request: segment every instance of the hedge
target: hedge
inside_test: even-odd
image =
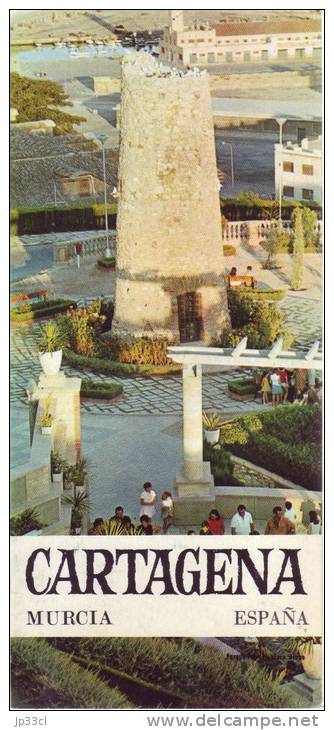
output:
[[[253,378],[242,378],[234,380],[228,381],[227,385],[229,390],[239,395],[245,395],[249,394],[250,395],[255,396],[258,390],[258,387]]]
[[[320,491],[322,487],[321,442],[321,411],[319,405],[303,406],[293,405],[277,406],[269,411],[262,411],[253,416],[239,417],[223,425],[221,429],[220,442],[225,446],[235,455],[251,462],[311,490]]]
[[[283,299],[286,294],[285,290],[264,289],[245,287],[238,287],[238,289],[231,289],[231,296],[233,297],[234,294],[238,295],[246,294],[252,297],[253,299],[261,301],[262,300],[279,301]]]
[[[274,207],[277,206],[277,202],[270,199],[260,198],[254,194],[248,195],[247,193],[240,194],[239,198],[221,199],[221,211],[225,218],[229,221],[263,220],[267,220],[272,216]],[[307,207],[316,212],[320,220],[322,216],[322,205],[314,201],[298,201],[300,200],[288,201],[282,200],[282,218],[290,221],[293,210],[298,206]]]
[[[30,707],[34,709],[44,707],[48,709],[56,708],[61,709],[106,709],[133,708],[133,704],[117,689],[108,687],[98,676],[96,672],[89,671],[78,666],[69,655],[54,648],[44,639],[36,638],[14,638],[11,643],[12,675],[12,689],[18,699],[16,707]]]
[[[35,234],[48,233],[54,231],[89,230],[105,228],[104,205],[102,204],[80,205],[80,202],[73,205],[52,207],[20,208],[11,209],[10,214],[10,235]],[[109,229],[114,229],[116,225],[117,204],[112,203],[107,205]]]
[[[42,302],[28,303],[10,309],[10,319],[15,322],[20,322],[29,321],[66,311],[71,307],[76,308],[77,306],[76,302],[72,300],[53,300]]]
[[[62,638],[52,640],[52,643],[79,658],[109,666],[114,670],[125,672],[132,677],[138,677],[143,681],[153,683],[191,698],[188,706],[195,708],[208,707],[233,708],[250,707],[265,708],[294,706],[295,701],[287,690],[280,685],[281,678],[275,678],[266,670],[262,668],[254,661],[226,656],[213,647],[198,644],[192,639],[138,638],[120,638],[84,638],[80,639]]]
[[[101,358],[80,355],[66,348],[63,352],[63,362],[68,365],[76,369],[86,369],[98,373],[110,375],[140,375],[145,376],[174,374],[181,371],[181,366],[175,363],[168,365],[135,365],[128,363],[122,363]]]
[[[83,379],[81,385],[81,390],[80,392],[81,396],[99,399],[110,399],[114,398],[123,393],[123,386],[119,384],[106,381],[95,381],[87,379]]]

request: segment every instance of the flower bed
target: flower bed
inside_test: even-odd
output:
[[[144,365],[118,362],[98,357],[80,355],[66,348],[63,352],[63,362],[73,368],[89,370],[93,372],[109,375],[141,375],[147,377],[157,375],[164,375],[175,374],[181,372],[181,366],[175,363],[164,365]]]
[[[233,398],[239,400],[248,400],[253,399],[256,397],[258,390],[258,385],[255,383],[254,378],[248,377],[250,378],[242,378],[235,380],[228,381],[228,387],[229,395]]]
[[[110,270],[114,271],[115,269],[116,262],[115,257],[102,257],[97,260],[97,267],[104,270]]]
[[[32,303],[28,302],[12,308],[10,312],[10,319],[14,322],[24,322],[34,320],[39,318],[57,314],[65,311],[71,307],[76,308],[77,305],[75,301],[62,299],[56,299],[52,300],[48,300],[35,302]]]

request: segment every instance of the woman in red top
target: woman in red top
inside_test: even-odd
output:
[[[210,511],[208,522],[210,531],[214,535],[224,535],[224,521],[220,514],[218,510],[214,509]]]

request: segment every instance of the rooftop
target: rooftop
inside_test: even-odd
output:
[[[321,97],[320,94],[318,103],[314,101],[310,102],[296,101],[266,100],[217,97],[212,97],[212,106],[213,114],[229,117],[234,117],[243,116],[248,118],[265,119],[275,119],[280,118],[292,120],[302,120],[321,121],[322,117],[322,110]]]
[[[36,207],[53,204],[55,199],[55,183],[60,171],[65,176],[72,177],[88,173],[103,181],[102,155],[100,150],[80,149],[79,145],[84,141],[78,136],[57,137],[34,135],[14,128],[11,131],[11,207]],[[112,189],[117,186],[118,154],[113,150],[106,149],[106,174],[108,187]],[[92,198],[81,198],[82,201],[93,202],[102,202],[103,196],[98,194]],[[58,203],[71,202],[62,198],[60,189]]]
[[[216,33],[219,36],[259,35],[267,34],[268,35],[280,33],[284,34],[288,33],[290,34],[302,32],[321,32],[321,19],[306,19],[305,20],[273,21],[262,21],[258,22],[254,21],[234,22],[223,22],[215,25]]]

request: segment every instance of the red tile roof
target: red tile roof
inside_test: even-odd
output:
[[[214,26],[218,36],[251,35],[287,33],[321,32],[321,19],[306,19],[304,20],[278,21],[267,21],[233,22],[219,23]]]

